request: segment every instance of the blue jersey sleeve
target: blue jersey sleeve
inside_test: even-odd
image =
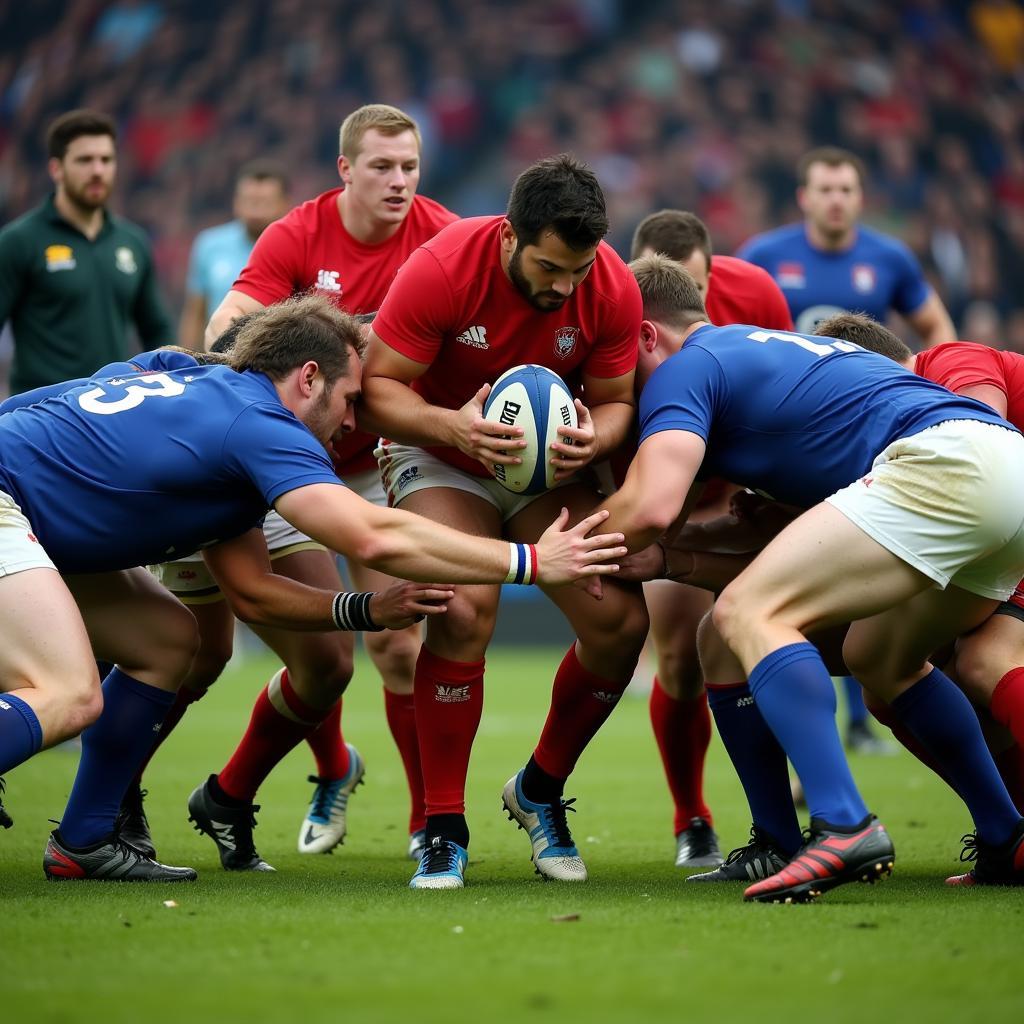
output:
[[[341,485],[326,451],[309,430],[282,406],[259,403],[250,406],[241,413],[225,436],[223,456],[225,463],[250,480],[264,496],[269,507],[284,493],[306,485],[321,483]]]
[[[661,365],[650,378],[641,395],[639,409],[641,443],[649,436],[665,430],[679,430],[695,433],[707,442],[715,416],[724,406],[726,391],[725,378],[718,360],[702,347],[684,345],[681,351]]]
[[[921,307],[930,295],[930,288],[924,277],[923,271],[917,259],[906,245],[894,240],[892,244],[894,269],[896,280],[892,303],[894,309],[901,314],[912,313]]]
[[[205,255],[207,236],[205,232],[200,232],[196,237],[192,246],[189,258],[186,282],[186,294],[191,295],[205,295],[204,273],[206,260]]]

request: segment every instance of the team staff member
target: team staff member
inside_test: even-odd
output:
[[[695,284],[680,268],[663,259],[658,274],[677,278],[677,295],[663,297],[686,323],[676,355],[641,353],[641,444],[622,488],[605,503],[611,527],[623,531],[631,548],[642,548],[659,537],[683,513],[696,478],[723,476],[806,511],[776,536],[722,592],[712,621],[748,681],[754,702],[802,779],[811,813],[810,838],[788,865],[746,889],[746,899],[777,901],[805,900],[844,882],[877,877],[891,867],[895,854],[887,832],[866,809],[846,764],[834,721],[834,689],[820,654],[806,639],[807,630],[852,621],[844,646],[844,659],[864,685],[890,704],[892,711],[937,760],[976,820],[978,856],[989,879],[1024,882],[1024,824],[995,768],[967,699],[949,679],[926,661],[931,650],[980,624],[1015,588],[1024,559],[1024,485],[1015,469],[1024,455],[1024,437],[990,409],[939,387],[847,342],[743,326],[711,327]]]
[[[125,360],[129,354],[129,328],[134,325],[146,349],[175,341],[173,326],[158,294],[150,245],[141,229],[106,209],[116,177],[116,130],[110,117],[90,110],[74,110],[56,119],[47,130],[48,169],[56,190],[36,208],[0,230],[0,324],[10,318],[15,346],[9,391],[16,393],[59,381],[88,376],[107,363]]]
[[[179,343],[193,349],[202,349],[205,328],[212,313],[219,305],[245,266],[255,242],[270,224],[288,212],[289,180],[283,169],[271,161],[255,160],[242,166],[236,178],[233,201],[234,220],[201,231],[194,240],[190,254],[184,306],[179,324]]]
[[[427,584],[376,621],[381,595],[349,595],[307,586],[272,575],[258,524],[269,505],[320,542],[393,574],[474,584],[534,578],[552,585],[615,568],[598,564],[624,551],[584,537],[600,516],[564,532],[565,514],[535,548],[468,536],[408,514],[367,503],[340,483],[325,449],[334,436],[355,426],[352,406],[360,393],[362,334],[356,322],[322,298],[311,296],[278,305],[242,330],[227,366],[198,366],[87,383],[3,417],[0,423],[0,689],[0,774],[39,751],[86,728],[78,774],[62,823],[49,842],[43,864],[49,877],[187,880],[196,876],[190,869],[165,868],[118,839],[111,831],[122,793],[149,748],[196,647],[195,619],[140,568],[163,553],[207,547],[220,581],[252,608],[254,617],[277,626],[318,631],[407,624],[416,614],[442,610],[452,591]],[[251,828],[252,806],[224,805],[212,775],[190,798],[190,812],[199,827],[233,848],[235,824]],[[292,745],[325,714],[336,695],[301,693],[280,677],[264,692],[265,703],[292,726]],[[117,663],[100,692],[92,649]]]
[[[644,589],[657,656],[657,673],[652,685],[649,706],[651,721],[674,804],[675,865],[682,868],[714,866],[722,862],[710,808],[704,800],[702,787],[704,763],[711,735],[711,719],[696,647],[697,626],[712,604],[711,592],[671,581],[650,581]],[[632,240],[631,260],[659,252],[680,264],[690,273],[704,297],[710,319],[714,324],[755,323],[768,329],[792,331],[793,325],[784,296],[770,275],[760,267],[729,256],[713,255],[710,233],[701,219],[689,211],[666,209],[649,215],[637,226]],[[712,517],[724,512],[732,489],[723,483],[704,495],[700,507],[691,514],[691,521]],[[658,344],[658,333],[671,329],[645,315],[640,343],[652,351]]]
[[[448,227],[411,257],[395,280],[372,327],[364,386],[364,415],[387,439],[380,451],[385,486],[394,505],[478,535],[532,542],[553,510],[566,505],[575,518],[596,501],[596,489],[574,475],[623,441],[631,423],[640,305],[636,284],[622,260],[601,240],[608,228],[604,196],[591,170],[565,155],[537,162],[517,177],[505,216],[474,218]],[[563,787],[580,754],[611,712],[632,676],[649,624],[639,587],[612,585],[601,602],[575,587],[549,594],[580,637],[566,655],[555,678],[550,712],[537,748],[526,767],[507,782],[503,796],[509,812],[531,835],[534,867],[549,879],[584,880],[587,873],[567,827]],[[497,587],[460,588],[443,622],[431,620],[415,672],[415,708],[426,796],[428,847],[410,884],[416,888],[462,888],[469,836],[463,796],[469,759],[482,708],[484,660],[500,598]],[[578,402],[579,429],[565,428],[572,445],[555,443],[549,457],[565,486],[535,497],[512,494],[494,479],[494,464],[515,462],[521,439],[501,440],[508,428],[481,419],[490,381],[518,363],[542,363],[585,391],[590,409]]]
[[[398,269],[413,250],[457,216],[417,191],[420,174],[421,138],[416,122],[398,108],[373,103],[353,111],[340,126],[338,172],[343,185],[297,207],[263,231],[237,281],[214,312],[206,331],[208,346],[234,320],[294,294],[315,290],[352,314],[376,311]],[[421,637],[418,626],[405,631],[366,635],[366,647],[383,680],[386,717],[402,759],[410,790],[409,855],[417,859],[422,851],[424,819],[422,788],[412,697],[413,673]],[[342,736],[340,702],[309,740],[317,764],[312,800],[298,830],[298,851],[324,854],[340,844],[347,832],[347,801],[363,776],[363,758]],[[202,641],[195,667],[180,692],[172,721],[218,677],[231,652],[234,617],[200,559],[163,566],[160,579],[197,614]],[[352,637],[341,634],[299,637],[287,632],[263,631],[265,639],[282,660],[291,679],[317,680],[341,692],[352,675]],[[268,545],[276,572],[319,586],[340,586],[333,556],[272,513],[265,522]],[[338,442],[337,470],[347,485],[368,500],[386,504],[373,451],[378,438],[357,430]],[[277,744],[254,721],[229,761],[233,797],[251,801]],[[359,590],[385,589],[389,582],[365,566],[349,563],[352,584]],[[142,830],[140,787],[133,787],[125,821],[134,834]]]
[[[956,339],[953,324],[941,300],[925,280],[919,264],[905,244],[858,222],[863,207],[864,167],[859,158],[844,149],[825,147],[810,151],[801,158],[798,168],[797,200],[805,220],[753,237],[740,248],[736,255],[762,267],[773,276],[785,296],[798,331],[812,332],[819,320],[843,311],[860,311],[883,323],[892,309],[905,317],[927,347]]]

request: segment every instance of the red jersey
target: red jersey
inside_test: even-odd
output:
[[[1006,396],[1007,406],[1006,419],[1019,429],[1024,430],[1024,355],[994,349],[979,343],[957,341],[943,344],[917,354],[914,367],[916,373],[955,392],[970,386],[987,385],[997,388]]]
[[[548,312],[537,311],[521,294],[501,266],[499,232],[504,216],[470,218],[451,225],[421,247],[403,266],[380,308],[373,330],[382,341],[402,355],[429,367],[411,386],[428,403],[450,409],[460,409],[485,382],[492,382],[504,371],[519,364],[536,363],[554,370],[576,391],[582,374],[605,379],[622,376],[635,368],[642,311],[640,291],[632,274],[611,247],[602,242],[590,272],[560,309]],[[431,449],[447,462],[479,477],[488,475],[481,463],[452,448]]]
[[[794,327],[790,311],[783,292],[770,274],[760,267],[735,257],[715,255],[712,260],[710,277],[705,302],[710,321],[719,327],[737,324],[750,324],[774,330],[792,332]]]
[[[459,217],[429,198],[417,195],[399,229],[386,241],[371,245],[359,241],[345,229],[337,208],[337,198],[342,190],[338,187],[302,204],[264,230],[233,287],[266,306],[311,289],[334,299],[345,311],[355,314],[377,311],[397,271],[414,250]],[[373,452],[377,437],[357,430],[337,445],[336,457],[340,475],[376,468]]]

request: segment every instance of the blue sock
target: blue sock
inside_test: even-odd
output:
[[[973,707],[962,691],[937,668],[928,674],[890,703],[892,710],[942,767],[949,781],[968,807],[980,836],[987,844],[1000,845],[1010,837],[1021,818],[1008,794],[986,744]]]
[[[763,658],[750,673],[749,686],[759,709],[792,763],[803,785],[811,817],[842,828],[857,825],[868,816],[847,764],[835,722],[836,700],[834,685],[816,648],[811,643],[803,642],[782,647]]]
[[[0,775],[32,757],[42,747],[42,733],[41,726],[33,710],[26,702],[12,694],[0,692]]]
[[[111,833],[124,793],[153,745],[155,737],[175,697],[174,693],[145,684],[114,668],[102,683],[104,708],[98,720],[83,732],[81,759],[71,794],[60,825],[60,837],[69,845],[79,847],[96,843]]]
[[[747,683],[737,685],[708,687],[708,701],[717,729],[745,792],[754,824],[765,831],[789,854],[793,854],[802,843],[801,832],[791,793],[786,755],[768,726],[753,699]]]
[[[868,711],[863,698],[863,692],[860,684],[853,676],[843,676],[842,681],[845,692],[847,705],[849,726],[860,725],[867,722],[868,716]]]

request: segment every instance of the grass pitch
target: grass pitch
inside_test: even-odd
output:
[[[45,882],[39,865],[51,817],[59,817],[78,759],[64,750],[49,751],[9,775],[7,803],[17,825],[0,836],[0,1022],[91,1022],[416,1021],[749,1021],[755,1024],[819,1016],[836,1023],[873,1021],[1024,1021],[1024,889],[948,890],[942,878],[958,869],[958,839],[971,825],[959,802],[912,757],[854,759],[854,770],[870,805],[887,823],[897,844],[897,873],[881,885],[846,885],[809,906],[745,905],[738,885],[688,886],[672,864],[671,811],[643,700],[626,698],[587,753],[567,792],[580,799],[572,827],[592,879],[577,888],[539,881],[528,860],[528,841],[500,813],[500,787],[528,756],[538,733],[560,650],[514,651],[491,652],[484,716],[471,768],[468,808],[473,835],[467,889],[454,893],[411,892],[406,886],[414,866],[405,859],[407,806],[401,765],[386,728],[379,686],[365,657],[345,701],[345,733],[367,759],[367,781],[350,803],[350,837],[334,856],[302,857],[294,849],[313,764],[305,747],[291,754],[261,791],[257,848],[279,871],[272,875],[225,874],[210,841],[190,830],[184,803],[195,784],[222,765],[244,727],[252,699],[275,665],[257,657],[230,671],[170,738],[150,769],[148,809],[161,859],[199,868],[198,884],[158,886]],[[724,850],[745,842],[749,822],[739,786],[716,738],[709,757],[707,790]]]

